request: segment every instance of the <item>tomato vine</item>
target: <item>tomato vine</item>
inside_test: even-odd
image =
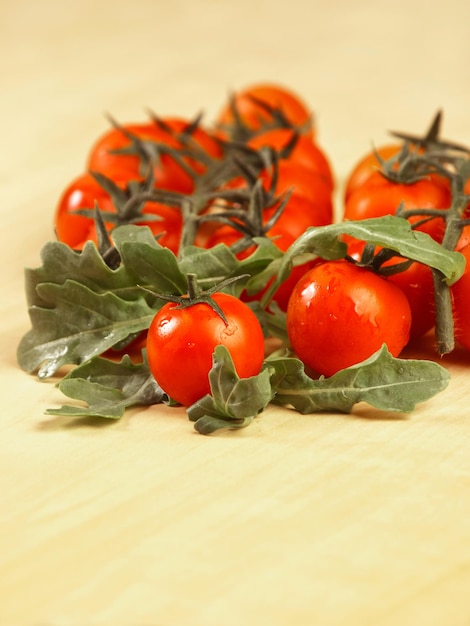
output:
[[[337,267],[356,267],[358,275],[393,294],[399,291],[412,335],[435,330],[437,356],[451,352],[462,331],[454,329],[455,299],[464,299],[456,285],[467,273],[465,246],[470,244],[470,152],[463,144],[440,139],[442,112],[438,112],[424,136],[394,132],[395,144],[378,149],[357,163],[345,185],[343,219],[333,222],[333,194],[336,184],[330,161],[317,141],[313,115],[295,95],[279,86],[261,85],[231,96],[211,128],[198,115],[192,120],[161,118],[151,111],[142,124],[121,124],[110,117],[111,129],[94,143],[86,160],[88,171],[75,179],[60,198],[54,217],[58,241],[47,242],[42,251],[42,266],[24,271],[31,326],[18,345],[18,364],[43,379],[73,365],[57,384],[64,394],[83,403],[51,409],[47,413],[118,419],[129,406],[148,406],[162,402],[184,405],[198,432],[207,434],[223,428],[243,428],[271,403],[306,413],[353,410],[355,403],[365,401],[384,410],[409,411],[447,386],[450,374],[433,358],[418,361],[399,356],[408,339],[403,334],[398,344],[379,328],[376,344],[356,334],[349,363],[323,371],[321,355],[328,351],[329,334],[316,348],[315,360],[308,358],[314,344],[306,334],[305,355],[292,338],[306,332],[312,317],[308,300],[301,315],[295,306],[319,268],[330,269],[339,304],[351,298],[334,273]],[[235,352],[216,335],[203,335],[203,322],[209,310],[227,327],[230,318],[219,300],[226,305],[231,298],[256,331],[242,340]],[[152,338],[154,320],[169,309],[188,313],[182,344],[200,346],[187,354]],[[412,302],[424,296],[407,288],[408,271],[419,266],[432,276],[433,320],[413,325],[421,309]],[[189,387],[192,358],[195,364],[204,350],[203,389],[192,394],[169,392],[162,380],[180,380],[174,389]],[[350,342],[351,320],[335,324],[336,342]],[[353,306],[378,327],[377,311],[367,309],[365,296]],[[316,312],[327,306],[325,299],[315,302]],[[339,319],[339,308],[325,313]],[[295,290],[303,276],[302,294]],[[278,349],[266,347],[273,338]],[[392,357],[389,346],[399,345]],[[254,368],[239,364],[252,360]],[[201,305],[202,317],[195,315]]]

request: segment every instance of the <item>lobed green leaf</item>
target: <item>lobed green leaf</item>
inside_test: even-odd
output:
[[[257,376],[246,378],[239,378],[234,366],[230,353],[225,346],[220,345],[215,348],[213,359],[213,366],[209,374],[211,395],[207,395],[190,407],[187,412],[190,420],[195,422],[195,429],[202,434],[209,434],[223,428],[237,429],[247,426],[258,413],[263,410],[272,398],[272,392],[270,382],[270,375],[268,371],[263,371]]]
[[[134,364],[127,355],[119,362],[97,357],[75,368],[58,383],[58,387],[65,396],[82,401],[88,406],[80,406],[66,405],[56,409],[50,409],[45,412],[49,415],[63,415],[73,417],[81,417],[86,416],[116,419],[121,418],[126,409],[132,406],[146,406],[162,402],[167,397],[152,376],[145,360],[139,364]]]
[[[265,361],[265,367],[271,368],[271,383],[275,392],[273,403],[291,407],[302,413],[312,413],[320,411],[332,411],[351,412],[356,403],[365,402],[376,408],[389,411],[410,412],[420,403],[427,400],[441,391],[448,385],[450,378],[448,371],[436,362],[424,360],[402,359],[393,357],[385,345],[368,359],[358,364],[342,370],[328,378],[312,379],[305,373],[303,363],[295,358],[274,357]]]
[[[113,231],[113,239],[121,257],[122,266],[134,276],[134,284],[145,286],[156,292],[180,295],[185,293],[187,283],[185,273],[180,269],[177,258],[172,251],[158,244],[148,227],[129,225],[119,227]]]
[[[38,295],[45,306],[31,306],[30,311],[32,327],[19,343],[17,354],[18,364],[28,372],[38,371],[39,377],[44,378],[52,375],[63,365],[80,363],[100,354],[131,335],[148,328],[155,313],[154,309],[148,305],[144,297],[131,301],[124,300],[111,292],[97,293],[80,283],[68,279],[64,284],[42,283],[37,286]]]
[[[88,241],[81,252],[75,251],[62,242],[55,241],[46,243],[41,252],[42,265],[37,269],[25,269],[25,292],[28,306],[43,306],[47,304],[40,296],[37,289],[41,283],[62,284],[67,280],[73,280],[99,293],[106,291],[111,291],[120,297],[126,299],[134,297],[138,290],[136,284],[136,278],[124,265],[113,271],[108,267],[99,253],[94,243]]]

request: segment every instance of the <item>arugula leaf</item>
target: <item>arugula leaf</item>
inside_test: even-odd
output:
[[[49,283],[62,284],[67,280],[74,280],[97,292],[111,291],[125,299],[134,297],[138,291],[135,276],[122,266],[116,270],[112,270],[108,267],[99,253],[94,243],[86,242],[82,252],[77,252],[62,242],[54,241],[46,243],[41,252],[42,265],[37,269],[25,269],[25,289],[28,306],[42,306],[46,304],[39,294],[37,288],[41,283]]]
[[[266,282],[273,275],[275,279],[262,299],[263,307],[269,302],[278,287],[288,276],[293,266],[296,257],[310,258],[306,254],[319,256],[326,260],[343,259],[347,252],[347,245],[338,238],[345,233],[360,240],[394,250],[403,257],[420,262],[440,271],[449,285],[460,278],[465,268],[465,259],[461,253],[447,250],[426,233],[412,229],[410,224],[406,219],[391,215],[381,217],[333,224],[320,227],[311,227],[292,244],[285,254],[282,260],[276,261],[267,269],[263,278]],[[256,287],[260,278],[256,277],[248,285],[248,289]]]
[[[32,327],[19,343],[17,356],[19,365],[29,372],[37,371],[39,377],[51,376],[63,365],[77,365],[58,385],[64,394],[88,405],[50,410],[48,414],[86,415],[119,418],[127,406],[160,403],[165,395],[151,375],[146,363],[136,366],[126,356],[119,364],[100,357],[108,348],[125,344],[128,339],[148,328],[161,301],[150,297],[143,287],[158,293],[184,294],[187,287],[186,273],[196,273],[202,287],[208,289],[225,279],[237,276],[244,278],[228,287],[238,296],[245,287],[250,294],[262,290],[271,282],[261,303],[250,303],[267,334],[287,340],[285,314],[272,302],[267,312],[266,303],[293,266],[318,255],[326,259],[343,258],[347,247],[339,238],[345,233],[380,246],[391,248],[401,255],[427,264],[441,272],[449,285],[461,275],[465,263],[462,254],[447,251],[425,234],[411,229],[408,221],[394,216],[310,228],[284,254],[268,239],[255,240],[260,245],[253,254],[241,262],[224,243],[207,251],[192,246],[185,248],[180,260],[156,241],[148,227],[131,225],[116,228],[112,237],[122,263],[117,269],[110,269],[90,241],[79,254],[60,242],[47,243],[42,252],[42,267],[26,271],[26,292]],[[431,361],[394,359],[384,347],[369,359],[328,378],[310,379],[298,359],[274,355],[266,360],[260,375],[244,379],[238,377],[228,350],[220,345],[215,351],[210,375],[211,393],[187,410],[199,433],[209,434],[223,428],[243,428],[270,403],[291,407],[300,412],[335,411],[350,412],[357,402],[366,402],[378,408],[393,411],[411,411],[417,403],[426,400],[445,388],[449,380],[448,371]]]
[[[265,367],[271,368],[271,383],[275,392],[273,403],[283,405],[290,405],[296,410],[304,414],[322,411],[332,411],[351,412],[355,403],[364,402],[382,410],[402,412],[412,411],[418,403],[429,399],[441,391],[448,385],[450,378],[448,371],[437,363],[432,361],[394,358],[385,345],[368,359],[356,365],[346,368],[327,378],[312,379],[305,373],[303,363],[295,358],[274,357],[265,360]]]
[[[305,372],[303,364],[298,358],[274,356],[266,358],[260,375],[240,380],[235,370],[229,351],[223,346],[218,346],[214,352],[213,367],[210,373],[211,395],[207,395],[188,409],[189,419],[195,422],[195,429],[201,434],[210,434],[221,429],[237,429],[245,427],[270,403],[290,407],[303,414],[308,414],[325,411],[350,413],[358,402],[365,402],[378,409],[397,412],[410,412],[420,403],[427,400],[441,391],[448,385],[450,378],[448,371],[433,361],[393,358],[385,344],[367,360],[345,369],[328,378],[311,379]]]
[[[78,364],[102,353],[130,335],[148,328],[156,310],[149,306],[143,296],[133,301],[123,300],[111,292],[96,293],[84,285],[68,279],[61,285],[50,283],[43,283],[36,286],[40,299],[47,305],[43,307],[32,306],[29,310],[33,328],[22,338],[18,347],[17,356],[19,365],[28,372],[38,371],[38,377],[43,378],[53,375],[60,366],[70,364]]]
[[[86,416],[116,419],[120,418],[128,407],[135,406],[145,406],[160,403],[167,397],[151,374],[146,360],[139,364],[134,364],[126,354],[119,363],[99,356],[71,370],[57,385],[61,392],[68,397],[86,402],[88,407],[66,405],[56,409],[50,409],[46,410],[46,415],[63,415],[71,417],[81,417]]]
[[[270,372],[265,370],[257,376],[242,379],[238,377],[229,350],[224,346],[220,345],[215,348],[213,359],[213,366],[209,374],[211,390],[211,395],[207,395],[187,409],[187,412],[190,420],[195,422],[195,429],[202,434],[209,434],[221,429],[238,429],[247,426],[258,413],[264,409],[272,398],[272,392],[270,382]]]
[[[244,275],[255,275],[261,271],[270,264],[272,260],[283,256],[283,254],[271,240],[262,237],[253,239],[257,246],[255,251],[245,259],[239,260],[225,243],[221,243],[209,249],[202,249],[195,246],[188,246],[184,248],[179,264],[180,269],[186,273],[195,273],[198,277],[198,282],[204,290],[210,289],[227,278]],[[245,287],[248,278],[231,284],[227,292],[238,297]]]
[[[133,275],[135,285],[147,286],[155,292],[167,293],[178,295],[185,293],[187,282],[185,273],[180,269],[177,258],[172,251],[158,244],[149,228],[145,226],[127,225],[116,228],[113,232],[113,240],[121,257],[122,266]]]

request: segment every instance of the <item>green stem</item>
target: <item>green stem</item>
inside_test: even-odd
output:
[[[443,274],[437,270],[433,270],[433,277],[436,321],[435,326],[436,347],[438,354],[443,355],[452,352],[455,346],[453,312],[451,291],[449,285],[445,282]],[[461,219],[467,204],[467,198],[464,193],[464,178],[457,173],[452,179],[452,203],[446,217],[446,228],[442,243],[443,247],[448,250],[455,250],[462,228],[462,223]]]
[[[436,348],[439,355],[443,355],[452,352],[455,346],[454,331],[454,324],[452,310],[452,304],[450,288],[445,281],[443,275],[440,271],[433,269],[432,272],[433,278],[436,319],[435,326]]]
[[[187,273],[187,286],[188,300],[191,301],[197,300],[201,296],[202,292],[197,280],[197,275],[192,273]]]

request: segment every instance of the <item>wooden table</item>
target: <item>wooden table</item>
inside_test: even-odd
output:
[[[279,6],[265,0],[202,0],[166,2],[107,0],[3,2],[0,11],[1,116],[0,183],[2,226],[2,289],[0,461],[0,625],[5,626],[466,626],[470,625],[470,355],[459,350],[443,360],[452,374],[450,387],[409,415],[386,414],[361,406],[351,415],[306,416],[270,407],[247,429],[208,437],[196,434],[183,409],[163,407],[129,411],[121,421],[104,424],[44,416],[44,410],[64,402],[53,381],[41,382],[17,368],[15,350],[29,323],[23,292],[23,267],[38,265],[40,248],[52,235],[52,214],[63,187],[84,168],[85,156],[94,139],[107,128],[106,111],[122,121],[142,120],[147,106],[159,113],[192,117],[202,109],[211,121],[231,89],[270,79],[287,85],[301,94],[316,112],[319,141],[332,161],[338,183],[337,207],[340,211],[341,185],[357,157],[387,139],[387,130],[423,131],[439,107],[444,110],[444,137],[470,143],[469,93],[470,5],[466,0],[450,0],[438,9],[421,0],[386,2],[334,0],[328,4],[297,0]]]

